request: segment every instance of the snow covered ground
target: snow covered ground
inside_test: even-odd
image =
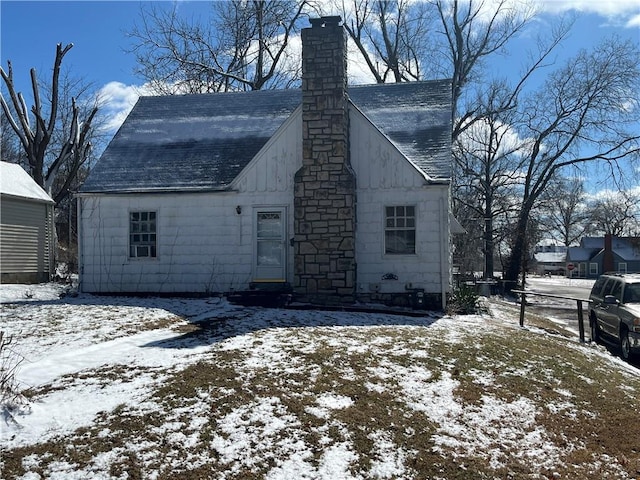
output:
[[[520,456],[536,479],[567,465],[567,458],[580,445],[562,444],[538,420],[544,408],[562,417],[586,415],[582,406],[571,403],[573,394],[552,377],[548,379],[554,397],[545,408],[526,397],[510,398],[500,394],[499,369],[510,369],[508,364],[464,371],[469,386],[461,380],[461,366],[454,357],[436,356],[434,352],[464,350],[475,359],[485,354],[468,340],[478,336],[545,335],[534,330],[523,332],[515,327],[517,320],[496,310],[492,316],[449,317],[435,314],[422,317],[376,314],[249,308],[237,307],[219,298],[200,299],[67,296],[64,286],[49,284],[36,286],[0,285],[0,329],[13,336],[12,360],[22,359],[15,379],[32,393],[0,423],[0,445],[5,453],[35,448],[38,444],[68,444],[68,449],[82,449],[88,437],[101,450],[79,463],[68,450],[61,458],[52,458],[52,450],[12,459],[20,464],[21,480],[39,479],[132,478],[123,465],[134,462],[142,478],[243,478],[249,472],[257,478],[286,479],[415,478],[421,456],[419,423],[399,425],[391,417],[401,412],[405,419],[421,418],[430,434],[429,453],[464,468],[469,459],[480,458],[490,471],[499,472]],[[625,393],[638,400],[639,370],[611,356],[606,350],[563,339],[566,348],[597,359],[596,364],[634,379]],[[351,424],[360,411],[367,412],[366,398],[389,398],[389,421],[378,418],[365,434]],[[194,379],[200,374],[220,377],[197,384],[192,397],[157,393],[167,386]],[[625,468],[606,452],[592,458],[596,470],[606,463],[611,478],[626,478]],[[133,420],[142,418],[153,419],[134,433],[122,432],[117,419]],[[525,377],[532,372],[554,375],[534,358],[525,361],[530,372],[511,372]],[[470,389],[477,398],[468,405],[460,397],[461,389]],[[362,458],[362,442],[368,450],[366,463]],[[122,446],[111,437],[127,439]]]

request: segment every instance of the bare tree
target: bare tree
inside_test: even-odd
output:
[[[433,59],[439,67],[433,71],[438,75],[452,78],[453,127],[452,138],[455,139],[472,118],[485,115],[471,106],[462,106],[463,91],[471,83],[481,79],[484,71],[484,63],[488,57],[504,52],[509,41],[524,29],[535,16],[536,12],[532,2],[524,2],[514,5],[508,0],[499,0],[490,4],[481,0],[429,0],[437,10],[445,44],[440,49],[442,55]],[[545,55],[542,55],[534,65],[538,65]],[[500,108],[510,108],[510,103]],[[524,74],[523,80],[529,76]],[[517,86],[513,93],[518,92]]]
[[[8,70],[0,69],[0,73],[7,89],[11,106],[6,101],[4,95],[0,96],[3,112],[12,130],[18,138],[27,158],[30,174],[38,184],[51,194],[56,203],[69,196],[69,188],[79,170],[88,158],[91,148],[90,135],[92,122],[98,111],[97,105],[91,107],[85,117],[81,119],[81,109],[75,98],[71,98],[70,116],[68,132],[60,141],[57,149],[53,152],[52,141],[57,133],[57,126],[59,111],[62,106],[60,102],[60,75],[63,58],[73,45],[69,44],[64,48],[58,43],[56,53],[51,81],[48,91],[50,98],[47,106],[44,101],[35,69],[31,69],[31,83],[34,103],[29,111],[22,93],[16,91],[11,63],[8,61]],[[63,168],[67,171],[61,186],[53,190],[54,183],[59,179],[58,174]]]
[[[159,94],[190,93],[201,93],[286,87],[299,80],[299,62],[287,62],[292,36],[297,32],[308,7],[308,0],[233,0],[226,2],[212,2],[211,17],[202,23],[179,16],[176,4],[170,11],[153,6],[142,9],[140,22],[128,34],[138,41],[133,50],[139,66],[137,71]]]
[[[423,79],[423,66],[428,57],[428,50],[432,43],[429,39],[433,37],[434,14],[426,3],[409,0],[352,0],[351,4],[342,0],[339,7],[344,20],[343,24],[349,36],[356,46],[364,59],[369,70],[377,83],[411,81]]]
[[[529,55],[529,61],[515,85],[510,85],[504,80],[497,79],[475,88],[476,98],[470,98],[463,106],[460,97],[452,113],[455,117],[456,109],[466,112],[453,119],[453,156],[454,160],[453,203],[455,214],[463,202],[469,207],[466,199],[471,197],[476,205],[475,216],[483,219],[484,229],[483,249],[485,277],[492,277],[495,270],[494,260],[496,252],[495,248],[513,229],[513,213],[517,211],[516,189],[520,188],[521,172],[526,161],[524,154],[527,148],[527,141],[521,139],[511,124],[516,120],[518,100],[529,78],[545,66],[545,61],[568,34],[572,23],[563,21],[554,26],[547,39],[538,39],[537,50]],[[496,219],[502,217],[500,227],[496,228]],[[469,197],[469,190],[474,194]]]
[[[584,236],[589,234],[594,230],[589,219],[589,213],[586,202],[586,194],[583,180],[577,177],[567,178],[561,177],[555,179],[551,179],[547,187],[541,196],[541,201],[539,206],[536,210],[541,219],[542,229],[547,236],[568,247],[577,243]]]
[[[3,110],[0,113],[0,132],[3,132],[0,136],[0,158],[6,162],[19,164],[24,168],[28,170],[29,166],[22,149],[19,140],[16,135],[12,134],[12,128],[8,119]]]
[[[488,112],[486,117],[474,119],[471,127],[463,129],[454,144],[457,177],[455,181],[455,212],[464,204],[464,210],[473,212],[472,216],[483,223],[483,237],[484,275],[486,279],[494,275],[495,244],[502,229],[496,228],[496,220],[501,217],[505,225],[507,219],[517,207],[515,203],[516,191],[520,182],[520,170],[523,158],[522,153],[525,147],[510,126],[509,121],[514,112],[508,110],[496,112],[496,105],[503,104],[505,96],[510,96],[510,90],[504,85],[496,85],[489,90],[490,96],[482,101],[482,110]]]
[[[619,237],[626,236],[636,236],[640,235],[640,194],[626,191],[614,192],[609,191],[597,197],[588,203],[589,211],[589,220],[593,225],[596,232],[600,234],[611,234]]]
[[[527,156],[527,163],[522,172],[523,182],[521,205],[514,237],[511,243],[511,252],[505,274],[510,285],[516,284],[526,251],[527,227],[532,210],[553,178],[565,167],[593,162],[608,162],[612,164],[628,159],[635,159],[640,153],[640,135],[634,128],[639,119],[640,105],[640,52],[637,44],[614,37],[607,40],[590,52],[582,51],[559,69],[552,73],[539,91],[521,103],[522,107],[518,127],[522,138],[528,138],[531,146]]]

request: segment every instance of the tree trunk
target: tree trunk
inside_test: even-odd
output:
[[[494,260],[493,262],[494,254],[493,231],[493,222],[491,217],[488,212],[485,220],[484,243],[485,243],[484,247],[485,265],[484,278],[487,279],[494,277]]]
[[[530,212],[530,208],[526,208],[524,205],[519,215],[513,238],[511,249],[511,253],[508,260],[504,278],[506,292],[509,292],[517,287],[519,275],[523,264],[523,256],[526,252],[527,241],[527,225]]]

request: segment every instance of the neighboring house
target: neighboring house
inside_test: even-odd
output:
[[[0,279],[2,283],[37,283],[49,281],[54,271],[53,199],[18,165],[0,161]]]
[[[564,275],[566,270],[566,263],[567,247],[562,245],[557,245],[550,242],[544,242],[537,245],[534,250],[534,257],[536,272],[541,275],[549,274]]]
[[[567,265],[572,264],[575,270],[567,273],[574,277],[589,278],[595,278],[606,272],[617,272],[621,273],[634,272],[640,272],[640,237],[616,237],[608,234],[603,237],[584,237],[578,247],[569,247],[566,260]]]
[[[312,27],[303,30],[303,89],[140,98],[79,192],[80,289],[87,292],[231,292],[262,285],[289,284],[303,301],[346,304],[361,301],[407,304],[424,294],[430,306],[443,307],[450,289],[451,84],[449,80],[346,87],[346,38],[338,16],[311,20]]]

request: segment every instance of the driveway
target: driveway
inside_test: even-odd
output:
[[[531,295],[527,296],[528,305],[527,309],[546,317],[578,335],[579,331],[576,299],[588,300],[594,280],[576,279],[569,279],[562,277],[543,277],[529,276],[527,280],[527,290],[543,294],[568,297],[572,299],[562,299],[550,297]],[[586,301],[582,304],[585,323],[585,338],[589,339],[588,322],[588,305]]]

